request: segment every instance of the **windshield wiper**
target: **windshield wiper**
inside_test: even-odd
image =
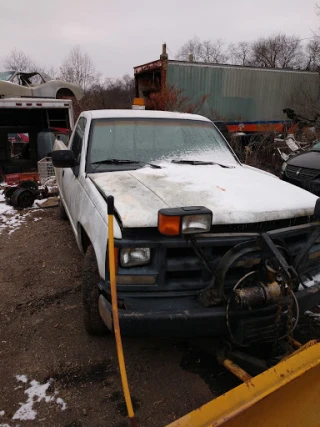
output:
[[[90,163],[93,165],[97,165],[95,169],[94,167],[94,171],[99,165],[106,164],[113,164],[117,165],[126,164],[139,164],[150,165],[151,167],[160,169],[162,167],[161,166],[150,163],[145,162],[136,160],[120,159],[105,159],[103,160],[97,161]]]
[[[224,168],[233,168],[233,166],[230,166],[222,164],[215,162],[209,161],[191,160],[173,160],[170,162],[178,164],[182,164],[201,165],[216,165],[220,166]]]

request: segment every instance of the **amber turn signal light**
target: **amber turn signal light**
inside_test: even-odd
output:
[[[168,216],[164,214],[162,214],[159,210],[158,221],[158,228],[161,233],[165,235],[174,236],[176,236],[180,234],[180,228],[181,220],[180,216]]]

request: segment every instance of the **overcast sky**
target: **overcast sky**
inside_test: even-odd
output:
[[[58,66],[74,45],[80,45],[90,56],[99,72],[105,76],[114,77],[121,76],[126,73],[133,74],[133,67],[159,58],[162,43],[166,41],[169,51],[169,57],[173,58],[179,47],[186,41],[196,35],[201,39],[223,39],[226,44],[243,40],[248,41],[280,31],[287,34],[295,34],[307,39],[320,25],[320,18],[315,15],[315,0],[156,0],[14,0],[0,0],[0,60],[15,48],[23,51],[42,66]]]

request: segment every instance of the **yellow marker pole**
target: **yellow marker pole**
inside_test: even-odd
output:
[[[113,225],[114,215],[114,199],[112,195],[107,198],[108,212],[108,245],[109,263],[110,281],[112,305],[113,323],[114,331],[116,342],[118,360],[122,384],[128,415],[131,427],[135,427],[137,426],[132,404],[129,388],[125,364],[123,350],[120,328],[118,310],[115,265],[114,240],[114,229]]]

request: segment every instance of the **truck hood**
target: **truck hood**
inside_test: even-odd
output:
[[[189,206],[204,206],[213,211],[213,224],[242,224],[276,220],[313,215],[315,204],[317,197],[310,193],[277,178],[260,170],[239,165],[232,168],[223,168],[217,165],[188,165],[167,163],[160,169],[153,169],[149,167],[131,171],[107,172],[91,174],[88,176],[105,196],[113,195],[115,200],[115,208],[120,216],[123,227],[157,227],[158,209]]]

